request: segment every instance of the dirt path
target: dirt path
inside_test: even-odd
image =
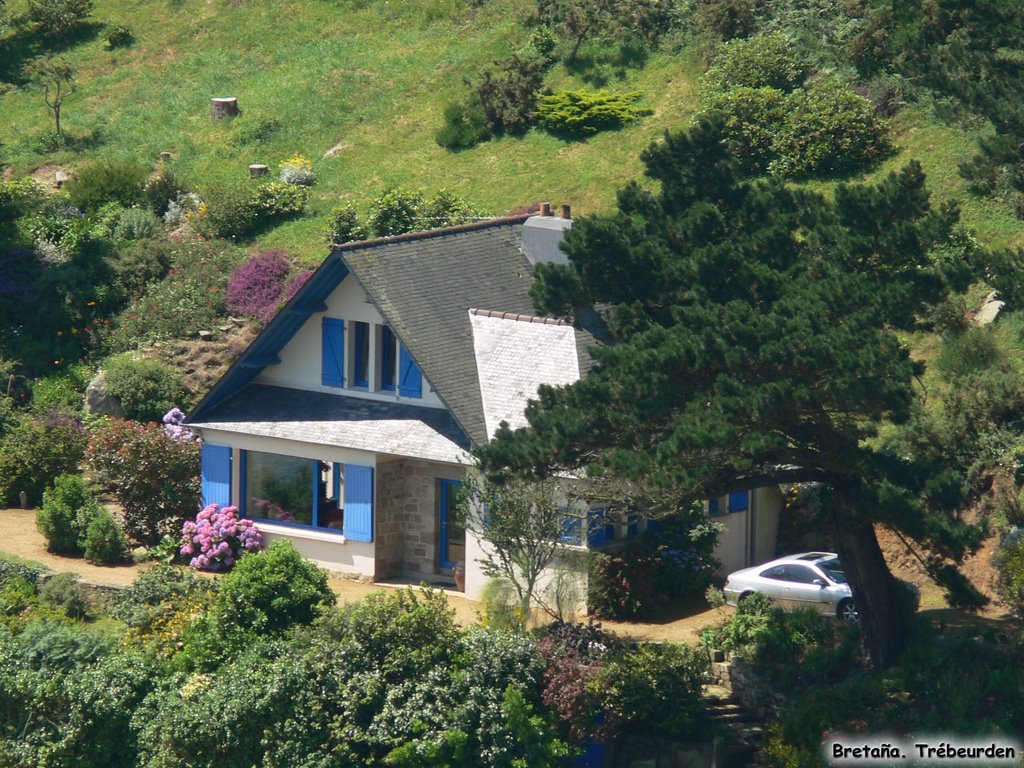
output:
[[[8,509],[0,511],[0,551],[42,564],[55,571],[75,573],[82,578],[93,583],[114,586],[125,586],[133,582],[139,573],[150,567],[151,563],[143,563],[108,566],[93,565],[80,558],[56,555],[46,551],[44,539],[37,529],[34,510]],[[646,641],[662,641],[695,642],[702,628],[721,619],[714,611],[709,610],[681,618],[673,618],[651,624],[638,624],[619,622],[602,622],[603,627],[620,635]],[[338,596],[339,605],[354,602],[380,590],[398,588],[392,584],[385,585],[359,582],[330,575],[329,583]],[[469,626],[479,622],[480,604],[467,599],[457,592],[445,589],[448,604],[455,612],[455,619],[460,625]]]

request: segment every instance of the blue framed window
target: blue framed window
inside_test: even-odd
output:
[[[737,491],[729,494],[728,501],[728,513],[736,513],[746,511],[749,507],[749,491]]]
[[[397,373],[398,367],[397,362],[398,356],[396,338],[389,327],[383,326],[381,330],[381,389],[387,391],[395,391],[397,387]]]
[[[563,543],[573,545],[581,545],[583,541],[583,517],[578,514],[569,513],[567,510],[561,515],[559,540]]]
[[[369,372],[370,354],[369,333],[370,329],[368,323],[355,321],[354,326],[354,352],[353,379],[355,387],[369,387]]]

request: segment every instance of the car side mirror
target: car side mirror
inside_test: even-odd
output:
[[[826,585],[825,581],[823,579],[817,578],[812,580],[812,584],[819,587],[825,587]]]

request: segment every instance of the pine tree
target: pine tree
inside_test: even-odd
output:
[[[892,664],[905,646],[908,620],[899,585],[889,572],[872,526],[878,521],[893,526],[955,558],[965,545],[942,505],[952,501],[934,491],[942,469],[902,456],[887,455],[874,438],[883,423],[906,421],[915,403],[914,379],[923,371],[896,334],[916,326],[925,309],[948,293],[952,265],[949,259],[936,264],[928,253],[946,239],[958,216],[954,207],[931,208],[921,169],[914,162],[875,186],[840,186],[832,200],[776,181],[743,182],[723,143],[723,123],[714,118],[648,147],[641,157],[657,192],[633,183],[619,193],[617,213],[578,219],[564,241],[570,265],[538,265],[534,296],[539,312],[578,319],[598,312],[606,343],[594,350],[596,365],[581,381],[562,389],[545,388],[527,411],[530,427],[514,432],[505,427],[478,455],[485,472],[544,475],[588,466],[677,500],[706,498],[774,482],[815,480],[826,484],[836,542],[858,604],[867,647],[874,664]]]

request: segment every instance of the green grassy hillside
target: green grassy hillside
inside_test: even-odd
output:
[[[318,179],[306,215],[261,235],[259,245],[284,248],[314,262],[324,250],[320,234],[329,208],[346,198],[361,207],[391,184],[419,188],[430,194],[443,187],[496,214],[539,200],[571,203],[578,214],[609,208],[619,187],[640,174],[639,150],[667,129],[685,126],[698,106],[699,54],[669,44],[609,86],[641,92],[653,115],[624,130],[600,134],[584,142],[567,142],[534,129],[522,138],[499,138],[458,154],[444,150],[433,141],[446,103],[462,98],[468,90],[463,80],[523,44],[526,33],[520,20],[533,5],[529,0],[476,3],[465,0],[300,0],[289,2],[242,0],[96,0],[92,24],[63,53],[78,70],[78,89],[65,102],[63,122],[71,136],[96,139],[78,150],[42,155],[32,150],[32,139],[53,125],[40,92],[17,83],[19,66],[41,50],[38,41],[12,27],[0,41],[5,52],[1,75],[14,82],[0,96],[0,155],[18,175],[57,165],[72,167],[98,155],[119,154],[154,160],[162,150],[173,152],[175,172],[192,186],[246,176],[248,163],[277,164],[297,152],[312,160]],[[901,151],[877,172],[883,172],[913,157],[923,161],[938,197],[966,195],[955,168],[973,142],[975,130],[938,123],[924,107],[902,111],[893,121],[894,138]],[[965,219],[987,241],[1006,246],[1022,242],[1020,223],[998,204],[966,200]],[[243,114],[231,121],[212,122],[208,99],[228,95],[237,97]],[[102,39],[102,23],[128,25],[136,38],[131,46],[108,51]],[[282,127],[264,142],[239,140],[263,120],[279,120]],[[550,86],[569,85],[575,80],[558,64],[547,77]],[[10,0],[8,11],[17,14],[24,0]]]

